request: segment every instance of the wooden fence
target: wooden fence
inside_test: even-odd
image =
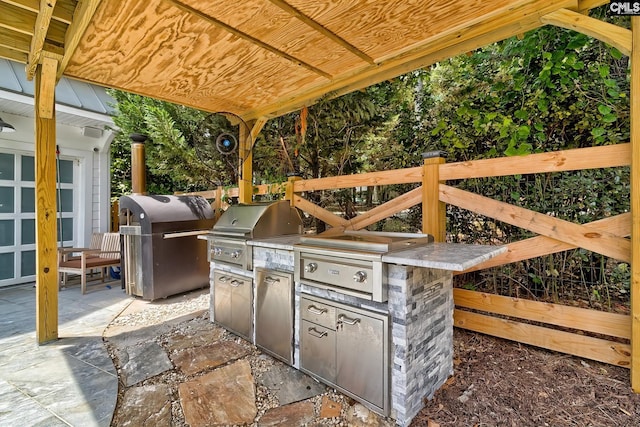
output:
[[[291,178],[288,182],[254,187],[254,195],[282,193],[293,205],[330,225],[329,233],[361,229],[418,204],[423,204],[423,232],[433,234],[439,242],[445,238],[445,205],[449,204],[533,232],[538,236],[507,244],[507,252],[469,270],[473,271],[507,264],[576,248],[582,248],[625,262],[631,262],[631,213],[625,213],[586,224],[577,224],[446,185],[444,181],[523,174],[530,174],[630,166],[631,148],[629,143],[615,145],[536,154],[524,156],[449,163],[438,157],[426,159],[423,166],[403,169],[306,180]],[[454,297],[456,307],[454,319],[458,327],[615,365],[631,367],[631,316],[513,298],[455,288]],[[410,183],[421,184],[419,187],[348,220],[306,199],[305,192]],[[237,196],[237,189],[218,190],[198,193],[212,200],[217,212],[221,212],[225,198]]]

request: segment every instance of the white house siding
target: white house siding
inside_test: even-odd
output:
[[[94,137],[84,135],[83,128],[62,124],[58,122],[56,126],[56,138],[59,149],[62,182],[58,184],[58,191],[65,209],[70,212],[61,212],[63,232],[69,239],[63,242],[64,246],[88,246],[93,232],[108,231],[110,214],[109,195],[109,145],[113,137],[112,131],[90,132]],[[29,221],[35,218],[35,213],[23,213],[20,204],[22,194],[32,194],[30,188],[34,186],[33,182],[23,180],[22,166],[29,163],[34,154],[34,119],[10,114],[3,112],[0,117],[15,127],[17,131],[12,133],[0,132],[0,152],[5,154],[4,159],[12,158],[16,161],[13,179],[9,180],[0,178],[0,186],[5,189],[5,196],[9,193],[6,189],[10,186],[14,187],[14,212],[0,213],[0,221],[4,220],[4,230],[13,222],[13,240],[9,234],[0,239],[5,244],[0,246],[0,259],[4,260],[4,273],[0,270],[0,286],[4,286],[33,281],[36,276],[23,274],[23,269],[28,272],[32,271],[30,264],[34,258],[35,242],[23,243],[22,232],[25,224],[32,225]],[[13,277],[6,267],[11,257],[13,253]],[[72,233],[68,232],[72,223]],[[95,138],[97,132],[102,134]]]

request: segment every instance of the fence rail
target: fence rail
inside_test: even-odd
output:
[[[423,212],[444,212],[443,205],[448,204],[533,232],[538,236],[505,245],[507,252],[466,272],[498,266],[577,248],[582,248],[626,262],[631,262],[631,243],[629,239],[632,223],[631,213],[625,213],[583,224],[577,224],[460,189],[444,183],[449,181],[523,174],[534,174],[629,166],[631,161],[631,145],[625,144],[560,151],[523,156],[451,163],[425,161],[423,166],[394,170],[306,180],[299,179],[281,183],[254,187],[254,195],[282,193],[298,208],[330,225],[330,232],[361,229],[413,206],[423,203]],[[455,326],[462,328],[586,358],[626,367],[631,365],[631,316],[513,298],[455,288]],[[421,184],[420,186],[351,219],[346,219],[303,197],[307,192],[395,184]],[[214,200],[214,206],[221,211],[225,198],[237,196],[237,189],[219,190],[197,193]],[[423,231],[438,236],[444,236],[444,221],[423,218]],[[429,189],[436,189],[437,199]]]

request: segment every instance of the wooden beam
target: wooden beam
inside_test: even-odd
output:
[[[23,10],[12,5],[0,2],[0,16],[3,16],[0,20],[0,27],[1,27],[27,35],[32,36],[35,28],[36,14],[26,14]]]
[[[343,231],[348,225],[348,221],[317,205],[299,196],[294,194],[293,198],[294,202],[294,206],[308,213],[333,227],[342,229]]]
[[[294,192],[314,191],[347,188],[362,186],[398,184],[417,183],[422,183],[423,166],[411,168],[355,174],[305,180],[296,182],[294,188]]]
[[[57,76],[59,80],[70,61],[82,38],[94,15],[101,0],[84,0],[79,2],[73,14],[73,20],[66,32],[64,46],[64,55],[60,64]]]
[[[595,310],[510,297],[456,288],[453,290],[455,306],[506,316],[558,326],[566,328],[574,329],[626,339],[631,338],[631,324],[629,315],[605,312]]]
[[[304,89],[288,98],[244,113],[242,117],[246,120],[261,116],[274,117],[314,104],[320,99],[335,98],[340,96],[433,64],[437,62],[519,34],[541,26],[540,17],[562,8],[577,9],[577,0],[539,0],[522,4],[517,7],[508,7],[492,20],[484,21],[463,29],[452,28],[450,32],[433,39],[413,50],[388,58],[374,66],[369,65],[335,77],[331,81]]]
[[[2,58],[10,60],[21,63],[26,64],[28,58],[28,54],[4,47],[0,47],[0,58]]]
[[[40,0],[40,7],[37,15],[30,47],[29,58],[26,70],[26,76],[28,80],[33,79],[37,65],[39,64],[42,56],[42,52],[45,40],[50,26],[54,8],[57,0]]]
[[[631,198],[632,228],[631,239],[632,243],[631,280],[631,305],[632,331],[631,344],[632,348],[631,365],[631,384],[634,391],[640,394],[640,16],[631,17],[633,46],[631,57],[631,73],[630,77],[631,83],[630,99],[631,109],[631,143],[632,147],[631,160]]]
[[[579,0],[578,5],[578,11],[583,12],[587,12],[590,10],[603,5],[605,4],[609,4],[611,2],[608,0]]]
[[[41,116],[41,103],[50,103],[49,99],[43,98],[41,90],[55,84],[57,65],[44,67],[40,65],[36,68],[35,79],[35,168],[36,226],[36,330],[37,342],[41,344],[58,338],[58,288],[57,253],[56,208],[56,126],[55,113],[49,118]]]
[[[41,66],[43,75],[47,76],[47,78],[42,78],[39,82],[35,82],[39,87],[40,98],[37,107],[39,113],[42,118],[49,119],[54,118],[55,102],[55,94],[56,78],[58,65],[58,61],[45,55],[45,57],[43,57]],[[48,77],[54,75],[53,79]]]
[[[629,166],[631,161],[631,145],[627,143],[613,145],[575,149],[534,154],[524,156],[477,160],[443,164],[440,168],[440,180],[451,180],[486,177],[505,176],[521,174],[545,173],[613,167]]]
[[[13,31],[0,27],[0,47],[4,47],[20,52],[28,54],[30,49],[31,40],[29,36],[24,34]]]
[[[353,230],[358,230],[368,226],[386,218],[387,218],[396,213],[409,208],[418,204],[422,201],[422,187],[418,187],[368,211],[361,214],[352,219],[348,220],[346,229]]]
[[[453,274],[460,274],[475,271],[542,256],[563,251],[577,248],[577,246],[544,236],[538,236],[507,244],[507,251],[493,258],[462,272],[457,272]],[[625,237],[630,235],[631,231],[631,213],[626,213],[592,222],[584,225],[587,228],[599,232],[607,232],[620,237]]]
[[[456,309],[454,313],[454,326],[531,345],[619,366],[629,367],[630,361],[630,345],[616,342],[543,327],[485,315]]]
[[[359,57],[368,63],[373,65],[376,62],[370,56],[363,52],[353,45],[325,27],[304,14],[283,0],[268,0],[272,3],[291,15],[295,17],[326,37],[338,44],[350,52]]]
[[[558,240],[565,242],[626,262],[631,262],[631,242],[621,237],[605,232],[594,231],[584,226],[495,200],[477,194],[440,184],[440,199],[447,203],[452,204],[482,215]]]
[[[72,22],[73,10],[75,8],[75,4],[70,1],[72,0],[58,0],[57,5],[53,12],[52,19],[68,25]],[[40,0],[2,0],[3,2],[37,14],[40,9]]]
[[[332,77],[331,75],[320,69],[268,44],[221,21],[177,0],[164,0],[184,12],[188,13],[223,29],[241,39],[249,42],[297,65],[305,68],[328,79]]]
[[[613,46],[626,55],[630,55],[632,42],[631,31],[613,24],[604,22],[594,18],[569,10],[564,9],[555,11],[546,15],[541,18],[541,22],[576,31],[595,38]]]
[[[436,242],[446,242],[446,205],[439,200],[439,185],[441,181],[440,174],[440,166],[445,163],[444,153],[436,152],[434,156],[428,157],[424,159],[423,173],[422,198],[422,233],[433,235]],[[430,155],[435,153],[424,153]]]

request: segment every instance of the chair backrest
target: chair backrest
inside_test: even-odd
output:
[[[101,233],[93,233],[91,239],[89,247],[91,249],[101,249],[101,246],[104,234],[104,233],[99,232]]]
[[[115,259],[120,258],[120,233],[104,233],[100,247],[101,251],[118,251],[118,253],[100,253],[98,257],[104,258]]]

